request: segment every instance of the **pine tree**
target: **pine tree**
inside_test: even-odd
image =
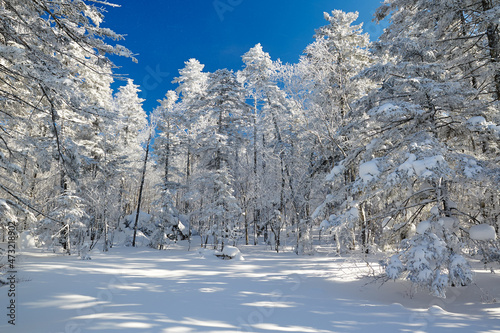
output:
[[[136,202],[138,181],[143,165],[143,156],[144,152],[143,145],[147,139],[147,116],[142,107],[143,99],[139,97],[139,86],[134,84],[129,78],[126,85],[121,87],[114,97],[114,106],[118,115],[117,134],[119,138],[117,148],[123,156],[122,162],[123,167],[126,172],[126,176],[122,178],[121,182],[120,205],[123,216],[130,214],[136,205]]]
[[[343,159],[333,169],[329,178],[332,182],[332,194],[328,197],[326,206],[335,207],[338,213],[330,215],[324,224],[332,226],[339,232],[346,231],[357,225],[356,220],[361,220],[361,232],[352,234],[352,241],[359,239],[369,244],[376,238],[382,238],[381,245],[396,245],[403,239],[401,252],[387,262],[387,273],[390,278],[406,277],[416,284],[426,287],[437,296],[444,297],[447,286],[465,285],[471,282],[470,268],[464,258],[460,243],[467,240],[467,234],[463,232],[471,223],[472,212],[466,211],[477,199],[484,200],[484,193],[481,189],[498,170],[496,166],[483,159],[469,144],[471,121],[478,107],[486,101],[477,94],[474,81],[450,65],[456,60],[453,48],[444,47],[441,32],[448,29],[449,16],[443,16],[443,21],[438,22],[436,14],[446,7],[444,3],[393,1],[393,7],[382,6],[379,11],[393,10],[392,23],[376,47],[380,59],[386,59],[365,71],[364,75],[380,83],[380,87],[358,101],[350,123],[339,130],[347,139],[351,148]],[[345,182],[345,170],[350,170],[350,182]]]
[[[62,241],[69,253],[74,229],[69,227],[77,221],[69,216],[79,216],[85,206],[80,178],[91,166],[99,150],[89,142],[99,142],[99,136],[92,131],[93,123],[108,110],[100,104],[101,88],[108,89],[110,63],[105,54],[118,54],[130,56],[130,52],[121,46],[114,47],[105,43],[106,38],[117,39],[123,38],[108,29],[99,27],[102,20],[102,9],[82,2],[23,1],[4,3],[0,20],[4,28],[0,34],[2,45],[0,56],[2,65],[1,84],[2,124],[4,132],[2,154],[8,153],[9,157],[3,160],[6,179],[13,175],[13,182],[2,182],[1,187],[9,203],[14,201],[38,214],[45,222],[49,221],[54,232],[67,229],[67,239]],[[23,216],[20,228],[34,228],[33,219],[18,206],[16,211]],[[51,217],[56,215],[64,221]],[[55,198],[47,201],[46,197]]]
[[[206,193],[200,214],[204,215],[200,219],[208,222],[211,228],[201,227],[201,229],[210,230],[216,241],[221,240],[221,247],[225,245],[226,233],[231,229],[227,223],[238,223],[241,211],[233,194],[232,181],[233,177],[231,173],[233,169],[236,154],[240,145],[241,126],[244,121],[242,117],[247,107],[244,101],[244,94],[232,71],[224,70],[219,70],[211,74],[207,83],[206,97],[202,100],[203,120],[203,127],[201,127],[195,140],[197,145],[196,153],[199,157],[199,172],[200,176],[196,178],[196,185]]]

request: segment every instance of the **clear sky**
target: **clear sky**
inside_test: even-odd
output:
[[[269,53],[274,60],[280,58],[283,62],[296,63],[307,45],[312,42],[315,29],[327,24],[322,14],[337,8],[346,11],[358,11],[360,15],[358,22],[364,22],[364,31],[369,33],[373,40],[382,33],[382,27],[372,22],[373,13],[380,4],[380,0],[343,1],[339,0],[161,0],[157,1],[143,0],[110,0],[122,7],[116,8],[108,7],[103,26],[111,29],[118,33],[127,35],[126,40],[117,42],[125,46],[135,53],[139,61],[136,65],[129,59],[112,57],[113,62],[121,67],[115,72],[126,75],[142,88],[141,97],[146,99],[144,109],[148,112],[158,105],[157,100],[162,99],[167,91],[177,88],[171,82],[178,74],[178,70],[184,67],[184,62],[194,57],[205,65],[205,71],[211,72],[223,68],[238,70],[242,68],[241,56],[257,43],[261,43],[264,50]],[[124,82],[118,82],[112,87],[115,89]]]

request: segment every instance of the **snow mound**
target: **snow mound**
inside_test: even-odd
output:
[[[320,230],[324,230],[328,229],[331,225],[329,221],[327,220],[323,220],[320,225],[319,228]]]
[[[496,233],[494,227],[490,225],[486,224],[482,224],[478,225],[475,225],[470,228],[469,231],[470,238],[474,240],[486,241],[491,240],[495,240],[496,238]]]
[[[399,310],[399,311],[407,309],[400,303],[392,303],[391,306],[392,308],[393,306],[394,310]]]
[[[241,260],[245,260],[241,254],[240,250],[236,247],[232,246],[226,246],[222,252],[223,253],[228,256],[234,258],[232,259]]]
[[[241,253],[237,247],[231,246],[225,246],[223,250],[221,252],[217,252],[216,255],[216,256],[225,258],[230,259],[240,260],[244,260],[243,255],[242,257]]]
[[[223,250],[222,251],[212,250],[214,249],[199,248],[197,251],[199,255],[203,258],[211,257],[215,256],[224,259],[225,259],[245,260],[238,248],[233,246],[225,246]]]
[[[153,216],[140,210],[137,223],[138,229],[140,229],[146,226],[151,223],[152,217]],[[129,215],[125,216],[123,223],[125,224],[125,227],[132,229],[134,228],[136,217],[136,213],[134,213]]]
[[[199,248],[197,251],[201,258],[206,258],[208,256],[214,256],[216,251],[212,249],[203,248]]]
[[[433,315],[445,315],[447,312],[440,307],[441,306],[434,305],[428,308],[428,312]]]
[[[235,256],[239,254],[240,254],[240,252],[238,248],[231,246],[225,246],[223,251],[221,252],[224,254],[228,256],[234,257]]]

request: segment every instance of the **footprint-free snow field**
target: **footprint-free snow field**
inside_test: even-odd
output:
[[[15,327],[7,322],[8,286],[0,287],[0,301],[3,314],[0,324],[0,332],[38,333],[81,332],[151,332],[174,333],[197,332],[297,332],[301,333],[354,332],[500,332],[500,308],[497,302],[500,289],[500,278],[486,269],[476,269],[476,285],[465,288],[452,288],[446,299],[433,298],[424,292],[414,293],[407,283],[390,281],[384,284],[367,277],[371,269],[379,269],[375,261],[370,267],[363,261],[318,254],[314,256],[298,256],[292,253],[276,253],[260,247],[242,246],[243,260],[222,260],[209,253],[196,250],[188,251],[180,247],[162,251],[140,248],[112,248],[109,253],[92,252],[92,260],[81,260],[75,256],[63,256],[33,251],[19,254],[17,266]]]

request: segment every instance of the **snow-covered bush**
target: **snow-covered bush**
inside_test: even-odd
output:
[[[435,215],[429,219],[420,222],[416,229],[417,233],[412,237],[401,242],[401,249],[398,254],[392,256],[385,263],[385,273],[391,279],[405,278],[418,286],[427,289],[434,295],[442,298],[446,297],[446,289],[450,286],[465,286],[471,284],[473,276],[470,265],[461,254],[460,247],[457,239],[453,232],[455,220],[447,217],[443,218]]]

